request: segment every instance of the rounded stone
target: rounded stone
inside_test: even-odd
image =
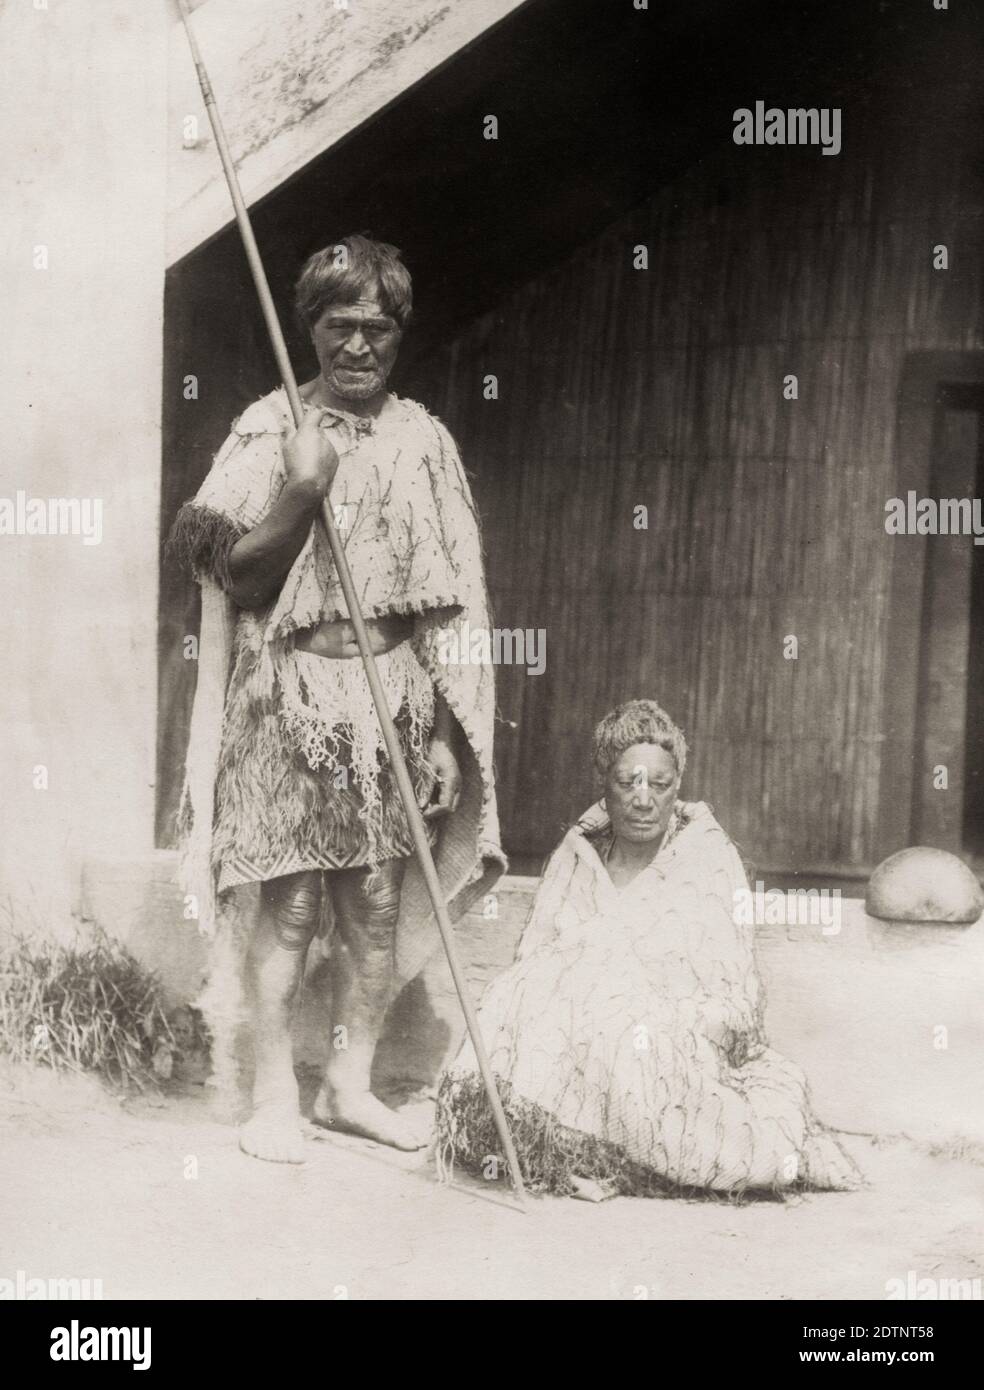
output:
[[[958,856],[937,848],[917,846],[894,853],[876,867],[868,883],[865,904],[868,914],[879,919],[913,922],[973,923],[984,909],[984,891],[976,876]]]

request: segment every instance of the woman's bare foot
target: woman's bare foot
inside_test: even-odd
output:
[[[239,1141],[241,1150],[252,1156],[273,1162],[297,1164],[305,1161],[299,1114],[296,1107],[285,1101],[269,1101],[256,1106],[251,1117],[241,1128]]]
[[[426,1146],[428,1139],[420,1135],[414,1126],[405,1118],[385,1105],[369,1091],[341,1093],[325,1085],[321,1088],[314,1102],[312,1117],[316,1123],[340,1132],[354,1133],[404,1151],[414,1151]]]

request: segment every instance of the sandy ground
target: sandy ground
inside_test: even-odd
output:
[[[0,1276],[101,1278],[105,1298],[612,1300],[638,1298],[883,1299],[891,1278],[969,1279],[984,1276],[984,1167],[966,1157],[934,1157],[903,1139],[846,1138],[871,1183],[860,1193],[811,1195],[786,1201],[742,1205],[619,1198],[598,1205],[564,1199],[535,1199],[527,1216],[514,1211],[506,1194],[484,1184],[439,1185],[427,1155],[403,1155],[359,1140],[310,1130],[309,1159],[302,1167],[268,1166],[237,1150],[234,1129],[216,1118],[201,1087],[159,1102],[121,1105],[89,1080],[67,1082],[34,1072],[0,1085]]]

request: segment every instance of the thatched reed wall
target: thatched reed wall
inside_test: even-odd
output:
[[[708,798],[753,862],[765,868],[860,872],[885,839],[883,756],[895,670],[887,664],[889,617],[900,628],[893,564],[900,542],[884,535],[884,501],[898,490],[897,407],[900,381],[915,352],[982,350],[982,43],[949,13],[908,40],[894,31],[879,75],[847,91],[818,71],[812,102],[843,107],[843,150],[831,158],[814,149],[734,147],[722,104],[720,147],[591,242],[524,286],[423,361],[402,360],[396,387],[443,415],[460,441],[483,518],[493,599],[500,626],[547,629],[547,669],[541,677],[501,668],[497,751],[504,838],[527,868],[594,795],[586,757],[592,723],[618,699],[655,694],[684,726],[694,746],[684,794]],[[272,384],[270,361],[237,245],[230,243],[169,275],[163,528],[199,482],[233,415]],[[186,579],[165,566],[162,575],[158,782],[159,842],[169,844],[195,676],[182,642],[197,626],[195,594]],[[285,189],[260,218],[276,295],[286,309],[291,275],[320,215],[318,198]],[[454,203],[411,197],[375,225],[400,242],[413,218],[419,257],[432,215],[434,245],[474,267],[468,216],[456,223]],[[356,226],[381,174],[363,187],[351,174],[344,214]],[[537,219],[537,190],[517,179],[513,196]],[[780,74],[770,92],[751,90],[741,100],[785,101]],[[200,399],[181,400],[185,373],[199,374]],[[933,270],[932,247],[948,246],[950,269]],[[783,400],[783,377],[798,376],[799,400]],[[420,306],[441,298],[440,280],[432,274]],[[634,246],[648,247],[648,270],[632,269]],[[484,400],[483,378],[498,376],[499,400]],[[648,507],[648,530],[633,529],[635,507]],[[912,662],[920,644],[916,601],[911,624]],[[783,659],[786,636],[798,637],[798,660]],[[583,188],[570,207],[591,205]]]
[[[718,154],[473,325],[429,364],[424,392],[461,442],[484,516],[493,602],[499,625],[547,629],[547,671],[539,677],[505,667],[500,671],[500,738],[500,796],[508,845],[522,853],[546,851],[593,794],[587,767],[591,724],[615,702],[636,695],[656,696],[685,728],[694,746],[685,792],[709,800],[750,858],[765,868],[857,870],[871,861],[876,845],[886,617],[894,540],[884,534],[884,500],[896,492],[896,400],[906,354],[923,348],[982,348],[981,50],[940,33],[939,48],[919,48],[863,91],[823,98],[843,107],[843,150],[836,158],[808,149],[722,147]],[[933,270],[932,247],[947,245],[951,269]],[[798,376],[799,399],[783,400],[783,377]],[[498,401],[483,398],[483,377],[498,376]],[[648,247],[649,269],[633,269],[633,247]],[[633,529],[634,507],[648,507],[648,530]],[[783,659],[785,636],[798,638],[798,660]]]

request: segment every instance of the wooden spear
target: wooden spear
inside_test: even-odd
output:
[[[372,651],[348,561],[336,527],[330,505],[326,499],[320,515],[344,595],[384,739],[406,815],[414,847],[424,877],[455,986],[520,1206],[526,1210],[526,1193],[515,1147],[493,1076],[455,944],[454,932],[409,774]],[[295,425],[299,429],[304,417],[303,405],[268,282],[212,88],[192,26],[187,0],[177,0],[204,102],[228,186],[241,236],[279,371],[286,390]]]

